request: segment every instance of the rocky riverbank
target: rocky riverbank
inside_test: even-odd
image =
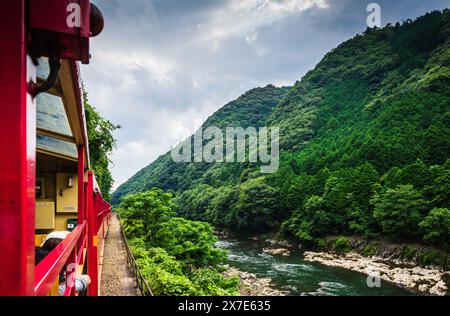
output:
[[[289,249],[283,248],[264,248],[263,251],[263,253],[270,255],[276,256],[277,255],[286,256],[290,256],[291,255],[291,251]]]
[[[223,274],[228,277],[233,277],[238,276],[241,280],[239,289],[241,294],[244,296],[284,296],[288,293],[275,289],[272,284],[272,280],[269,278],[259,278],[254,274],[239,270],[233,267],[227,265],[225,266],[226,270]]]
[[[343,254],[319,252],[304,252],[304,261],[317,262],[326,265],[335,267],[339,267],[359,272],[372,276],[379,276],[381,280],[388,281],[409,289],[433,295],[444,296],[449,294],[449,289],[450,271],[441,271],[437,269],[429,269],[416,266],[406,265],[403,263],[390,261],[377,256],[365,257],[356,253],[349,253]]]

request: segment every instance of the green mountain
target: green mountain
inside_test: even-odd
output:
[[[141,170],[116,190],[113,195],[113,204],[117,204],[122,196],[132,193],[141,192],[156,187],[166,190],[177,191],[183,191],[194,187],[198,183],[203,183],[203,176],[211,169],[224,167],[221,165],[215,165],[203,163],[194,163],[190,164],[178,163],[173,162],[171,156],[170,151],[164,155],[160,156],[157,160],[145,168]],[[214,114],[203,124],[202,129],[206,128],[210,126],[215,126],[220,128],[233,127],[241,127],[246,128],[250,126],[257,127],[261,127],[265,126],[267,118],[272,112],[274,107],[278,105],[281,99],[286,96],[290,87],[278,88],[271,85],[261,88],[256,88],[249,91],[235,100],[229,103],[220,109]],[[239,169],[236,174],[240,173]]]
[[[448,247],[450,227],[449,195],[450,189],[450,10],[446,9],[380,29],[369,29],[337,47],[325,56],[322,61],[291,88],[276,88],[272,86],[252,90],[223,108],[208,119],[204,126],[276,126],[280,128],[281,149],[280,168],[277,173],[266,175],[260,173],[256,164],[247,163],[239,164],[173,163],[169,154],[163,155],[122,185],[112,196],[116,204],[121,196],[157,187],[175,192],[180,215],[235,230],[253,232],[279,231],[304,242],[316,242],[325,236],[336,234],[379,235],[420,240]]]

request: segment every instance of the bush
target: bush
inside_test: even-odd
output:
[[[326,246],[327,244],[325,239],[317,239],[316,242],[317,247],[320,249],[326,249]]]
[[[404,259],[409,260],[413,260],[416,256],[418,251],[417,250],[415,247],[408,245],[406,245],[403,250],[403,254],[402,254]]]
[[[350,249],[350,247],[348,239],[344,237],[339,237],[335,242],[333,246],[333,250],[335,251],[344,253],[349,251]]]
[[[215,266],[226,261],[226,252],[216,247],[217,238],[213,233],[212,227],[207,223],[190,221],[183,218],[173,218],[160,225],[160,229],[156,235],[156,243],[166,249],[168,253],[183,261],[188,266],[200,267]]]
[[[430,265],[439,266],[443,264],[445,258],[442,257],[440,252],[435,250],[431,250],[423,253],[420,260],[422,265],[426,266]]]
[[[377,248],[373,245],[371,244],[367,244],[369,245],[366,245],[362,252],[363,256],[370,257],[374,256],[376,252]]]
[[[423,199],[421,194],[411,185],[401,185],[394,189],[389,189],[384,193],[376,195],[372,201],[375,207],[374,214],[375,218],[381,226],[384,233],[388,234],[395,237],[410,237],[418,235],[418,225],[423,217],[422,214],[427,206],[427,202]]]
[[[157,266],[153,273],[146,276],[154,295],[159,296],[194,296],[198,294],[196,290],[195,285],[185,276],[175,275],[168,272],[158,267]]]
[[[423,232],[424,236],[424,241],[435,245],[441,246],[448,250],[450,241],[450,210],[446,208],[434,208],[425,218],[419,225]]]
[[[235,296],[239,295],[239,291],[237,290],[237,286],[240,282],[238,277],[229,278],[225,277],[214,270],[208,269],[197,269],[192,272],[190,278],[195,284],[198,290],[198,295],[205,296]]]

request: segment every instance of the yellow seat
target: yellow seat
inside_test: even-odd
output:
[[[47,235],[45,234],[36,234],[35,237],[35,247],[40,247],[45,239]]]

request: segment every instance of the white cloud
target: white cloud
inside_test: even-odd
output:
[[[141,70],[146,72],[151,75],[151,78],[158,82],[168,82],[173,80],[174,67],[172,63],[166,60],[161,55],[155,55],[150,52],[133,50],[130,49],[125,55],[120,51],[98,49],[96,52],[96,59],[102,60],[106,64],[113,66],[119,64],[123,71],[122,74],[126,74],[131,71],[137,71]],[[132,80],[133,78],[127,76],[126,80]]]
[[[153,111],[151,116],[146,117],[146,124],[142,124],[139,128],[139,134],[135,136],[132,140],[127,140],[121,141],[122,137],[121,133],[128,133],[129,131],[124,129],[118,132],[119,146],[112,156],[114,163],[111,170],[115,178],[114,188],[116,188],[140,169],[156,159],[159,156],[170,150],[171,147],[182,141],[194,133],[202,124],[207,119],[207,114],[214,110],[209,105],[205,104],[203,108],[191,108],[185,112],[174,112],[161,108]]]
[[[246,39],[247,43],[251,44],[252,43],[256,41],[258,37],[258,33],[253,29],[251,29],[246,35]]]
[[[328,0],[264,0],[262,5],[258,9],[263,9],[280,14],[284,13],[299,12],[307,10],[316,7],[321,9],[325,9],[329,7]]]
[[[237,11],[243,11],[246,13],[250,13],[254,11],[258,11],[259,13],[268,12],[276,13],[278,14],[304,11],[313,8],[317,8],[324,9],[329,7],[328,0],[248,0],[244,1],[240,0],[231,0],[231,6]]]
[[[258,37],[258,28],[265,27],[280,21],[291,15],[298,14],[310,9],[319,9],[321,10],[329,8],[328,0],[232,0],[224,7],[222,7],[211,13],[208,21],[201,25],[202,34],[197,37],[197,41],[206,41],[211,43],[211,50],[218,51],[222,42],[229,37],[240,37],[250,44],[256,41]],[[260,49],[257,55],[262,55]]]

